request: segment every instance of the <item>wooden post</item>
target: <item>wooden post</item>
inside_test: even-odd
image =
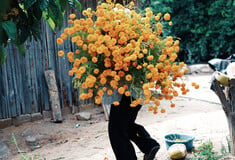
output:
[[[105,116],[105,120],[108,121],[109,120],[109,116],[111,107],[111,104],[102,104],[102,105],[104,112]]]
[[[220,100],[222,105],[222,107],[226,115],[228,123],[230,136],[231,142],[231,151],[233,156],[235,156],[235,79],[230,79],[229,82],[229,86],[227,87],[221,86],[217,80],[215,78],[212,83],[212,84],[214,87],[214,92],[216,93]]]
[[[46,71],[45,72],[45,76],[47,84],[50,97],[50,101],[52,110],[52,113],[53,121],[57,123],[62,122],[63,118],[62,119],[61,108],[59,98],[58,89],[56,84],[55,73],[53,70],[48,70]]]

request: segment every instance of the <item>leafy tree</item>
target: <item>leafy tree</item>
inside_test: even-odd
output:
[[[183,57],[188,63],[203,62],[215,57],[226,57],[234,53],[235,49],[235,13],[235,0],[226,0],[228,1],[220,0],[215,1],[211,0],[206,1],[200,0],[190,0],[186,1],[180,0],[153,0],[151,4],[151,8],[156,12],[167,12],[171,13],[172,17],[173,25],[171,29],[171,34],[173,34],[181,39],[181,54],[185,56]]]
[[[3,47],[7,45],[10,42],[12,42],[18,46],[19,51],[23,54],[25,53],[23,44],[29,37],[31,40],[32,36],[35,40],[41,39],[40,35],[41,19],[45,19],[53,30],[57,27],[61,28],[63,24],[64,15],[67,5],[74,7],[75,5],[81,11],[81,5],[78,0],[1,0],[0,3],[1,8],[0,13],[0,64],[4,62],[6,55],[3,50]]]

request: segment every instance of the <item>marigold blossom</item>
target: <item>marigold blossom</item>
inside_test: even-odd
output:
[[[176,62],[178,57],[177,53],[180,51],[179,40],[169,36],[165,37],[162,35],[165,25],[172,25],[171,17],[169,13],[164,14],[160,13],[154,14],[150,8],[146,8],[144,14],[139,14],[134,8],[134,1],[126,6],[119,4],[115,4],[110,0],[106,0],[106,3],[99,4],[94,12],[90,7],[82,12],[84,18],[77,18],[73,13],[69,15],[69,25],[65,28],[63,33],[55,40],[60,47],[67,38],[70,38],[72,43],[76,46],[75,50],[67,53],[68,60],[72,65],[72,69],[68,72],[69,76],[73,76],[73,83],[76,88],[81,87],[79,99],[84,100],[93,97],[96,104],[101,104],[104,95],[109,96],[113,95],[115,89],[119,95],[131,96],[136,91],[136,99],[132,101],[130,107],[135,107],[143,103],[148,105],[153,100],[153,105],[149,107],[149,111],[155,113],[165,113],[166,109],[160,107],[160,101],[164,99],[171,101],[180,94],[186,94],[190,91],[183,82],[182,77],[188,70],[183,62]],[[61,58],[64,54],[64,50],[59,50],[57,55]],[[192,85],[195,89],[199,88],[199,84],[193,83]],[[120,102],[114,100],[112,103],[118,106]],[[175,107],[175,103],[171,103],[170,107]],[[169,21],[166,23],[162,22]]]

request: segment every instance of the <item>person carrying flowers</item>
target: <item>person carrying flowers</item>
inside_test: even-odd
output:
[[[133,1],[124,7],[121,3],[114,3],[110,0],[106,0],[106,3],[102,3],[98,5],[96,11],[93,11],[89,8],[83,11],[84,18],[76,19],[76,14],[70,14],[68,22],[72,25],[64,29],[64,33],[57,39],[57,44],[63,44],[64,40],[69,36],[72,42],[76,45],[76,49],[72,52],[67,52],[68,61],[72,63],[73,67],[68,74],[73,77],[73,83],[75,88],[79,87],[80,91],[79,99],[83,100],[93,98],[96,104],[112,104],[110,113],[109,124],[109,136],[112,147],[117,160],[136,160],[137,158],[133,147],[130,140],[134,142],[144,154],[144,160],[153,160],[160,147],[157,141],[153,139],[143,126],[135,123],[135,120],[142,105],[148,106],[150,111],[155,114],[159,112],[163,113],[167,110],[160,104],[160,100],[165,99],[171,102],[171,107],[176,107],[172,100],[173,98],[178,96],[178,93],[186,94],[189,90],[184,83],[181,78],[187,70],[183,62],[176,62],[177,54],[179,51],[179,40],[174,40],[172,36],[162,37],[163,28],[162,21],[171,25],[170,14],[167,13],[163,15],[160,13],[154,15],[150,8],[146,8],[144,16],[136,12]],[[63,56],[65,51],[59,50],[57,56]],[[198,88],[197,84],[193,85]]]

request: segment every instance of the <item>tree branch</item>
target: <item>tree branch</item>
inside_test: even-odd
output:
[[[232,113],[233,112],[235,111],[235,79],[230,79],[230,83],[229,81],[230,85],[229,90],[228,89],[230,104]]]
[[[227,100],[222,88],[219,83],[215,78],[212,83],[214,87],[214,92],[216,93],[220,100],[222,105],[222,107],[226,115],[230,114],[231,110],[229,102]]]

